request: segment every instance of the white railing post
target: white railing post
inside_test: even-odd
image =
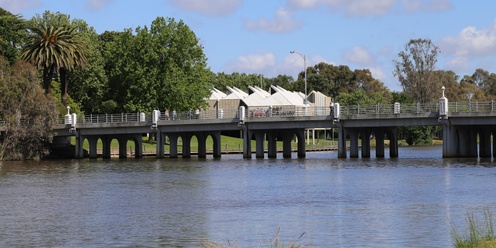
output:
[[[333,108],[334,112],[333,110],[334,114],[334,119],[339,119],[340,117],[340,104],[338,103],[334,103],[334,110]]]
[[[394,104],[393,111],[394,114],[400,114],[401,110],[401,104],[399,102],[395,102]]]

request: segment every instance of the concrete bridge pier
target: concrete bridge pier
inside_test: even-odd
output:
[[[210,132],[210,134],[213,139],[213,157],[216,158],[221,158],[221,153],[222,155],[221,148],[221,131],[216,131],[214,132]]]
[[[165,147],[165,134],[157,130],[156,133],[156,157],[159,158],[164,158],[165,154],[164,145]]]
[[[457,157],[466,158],[492,158],[496,153],[496,139],[494,139],[496,133],[492,126],[456,126],[452,125],[447,121],[443,121],[443,158],[453,158]],[[491,147],[491,135],[493,136],[492,143],[492,150]]]
[[[371,147],[370,145],[372,133],[375,135],[376,141],[376,158],[385,158],[385,138],[386,134],[390,142],[390,157],[394,158],[398,157],[398,146],[397,129],[396,127],[378,128],[346,128],[338,127],[338,158],[347,158],[346,146],[347,138],[348,136],[350,143],[350,158],[359,158],[359,139],[361,139],[361,154],[362,158],[371,158]]]
[[[170,133],[166,135],[169,137],[169,144],[170,148],[169,155],[170,158],[178,158],[178,151],[177,147],[178,145],[178,141],[179,135],[175,133]]]
[[[191,141],[192,135],[189,133],[183,133],[181,134],[182,144],[182,158],[191,158]]]
[[[492,153],[495,158],[496,156],[496,129],[491,129],[492,137],[493,137],[492,142],[493,140],[492,149],[493,147]]]
[[[367,128],[364,128],[361,132],[362,148],[361,146],[362,154],[362,158],[369,158],[371,157],[370,146],[371,134],[371,130]]]
[[[359,134],[358,130],[354,129],[350,129],[348,132],[349,137],[350,141],[350,158],[358,158],[359,156],[359,147],[358,142]]]
[[[451,126],[447,120],[446,120],[444,121],[443,122],[443,158],[448,158],[457,157],[459,153],[458,147],[459,149],[459,137],[457,133],[457,129],[455,127]]]
[[[297,153],[298,158],[305,158],[306,156],[306,145],[305,138],[304,133],[305,135],[305,129],[298,129],[293,131],[297,138],[298,141],[297,146],[298,144]]]
[[[468,138],[469,138],[468,143],[469,144],[468,151],[468,157],[477,158],[478,156],[478,147],[477,134],[477,130],[471,128],[469,129],[468,130],[469,133]]]
[[[347,134],[346,129],[341,126],[339,126],[338,129],[338,158],[347,158],[346,141]]]
[[[274,131],[272,131],[267,133],[268,147],[268,158],[277,158],[277,133]]]
[[[283,158],[291,158],[292,148],[291,149],[291,144],[293,136],[291,133],[291,135],[285,132],[282,133],[283,139]],[[305,142],[303,139],[302,142]],[[298,142],[300,142],[299,140]]]
[[[399,154],[398,149],[398,141],[397,128],[395,127],[393,128],[388,129],[387,133],[389,141],[390,141],[390,158],[398,158]]]
[[[206,134],[203,132],[199,133],[196,133],[196,135],[198,143],[198,158],[206,158]]]
[[[263,131],[257,131],[253,132],[256,142],[256,158],[264,158],[264,142],[265,132]]]
[[[75,158],[78,159],[82,159],[84,156],[84,150],[83,146],[84,140],[84,136],[83,136],[78,133],[76,133],[75,138]]]
[[[117,136],[117,138],[119,145],[119,158],[127,158],[127,143],[129,140],[133,140],[135,144],[134,148],[136,148],[134,152],[135,156],[133,157],[139,158],[143,157],[142,146],[142,138],[141,134],[136,134],[134,135],[125,135]]]
[[[89,146],[89,158],[92,159],[96,159],[97,157],[97,142],[99,138],[100,137],[94,136],[89,136],[85,138],[88,140]]]
[[[384,130],[380,128],[375,130],[376,148],[376,158],[384,158],[385,156],[385,142],[384,144],[385,138],[385,132]]]
[[[243,135],[243,158],[252,158],[251,151],[251,142],[252,132],[249,130],[247,125],[245,124],[243,127],[242,131]]]
[[[141,134],[125,135],[116,135],[112,136],[108,135],[86,135],[76,134],[75,154],[75,158],[79,159],[84,158],[84,151],[83,144],[85,139],[89,140],[88,141],[89,149],[89,159],[95,159],[98,157],[97,148],[98,140],[101,140],[103,146],[102,157],[107,159],[111,157],[111,142],[114,138],[118,140],[119,146],[119,158],[127,158],[127,142],[130,140],[134,141],[134,157],[139,158],[143,156],[142,147],[142,139]]]
[[[103,148],[102,154],[102,158],[106,159],[110,159],[111,157],[111,140],[112,140],[108,135],[104,135],[106,136],[101,137],[102,143],[102,150]]]
[[[479,133],[479,148],[480,158],[491,158],[491,130],[488,128],[482,128]]]
[[[282,137],[283,147],[283,158],[291,158],[292,154],[292,141],[294,136],[296,136],[298,141],[297,153],[298,158],[306,158],[305,129],[297,129],[275,130],[250,130],[245,126],[243,129],[243,158],[251,158],[251,141],[253,137],[255,139],[256,149],[256,158],[264,158],[265,155],[264,142],[266,138],[268,142],[267,152],[268,154],[268,158],[277,158],[277,137]]]

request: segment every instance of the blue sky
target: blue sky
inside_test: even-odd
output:
[[[109,30],[118,31],[128,28],[148,26],[157,16],[170,17],[184,21],[195,33],[202,43],[211,70],[215,72],[240,72],[262,74],[267,77],[274,77],[280,74],[295,76],[304,69],[302,56],[290,53],[291,49],[307,55],[307,65],[311,66],[320,62],[348,66],[352,69],[368,69],[391,90],[402,91],[399,82],[393,76],[393,63],[410,39],[423,38],[431,40],[442,50],[438,57],[437,69],[452,70],[460,76],[472,74],[478,67],[496,73],[496,1],[489,0],[316,0],[111,0],[0,0],[0,6],[15,14],[19,14],[28,19],[47,10],[68,14],[73,18],[83,19],[99,33]]]

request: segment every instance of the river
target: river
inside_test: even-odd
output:
[[[0,168],[0,247],[191,247],[212,242],[225,245],[229,243],[243,247],[267,247],[278,231],[281,243],[286,244],[298,239],[296,243],[316,247],[451,247],[453,243],[450,232],[453,225],[463,232],[466,222],[467,213],[482,214],[486,207],[496,214],[496,168],[491,160],[469,159],[441,159],[441,147],[399,147],[399,159],[337,159],[337,152],[323,152],[307,153],[307,159],[243,159],[241,155],[225,155],[220,159],[160,159],[150,158],[136,159],[31,161],[23,162],[3,162]]]

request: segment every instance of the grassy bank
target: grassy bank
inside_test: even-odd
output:
[[[227,136],[222,136],[221,139],[222,143],[221,148],[222,152],[227,153],[237,153],[243,151],[243,138],[235,138]],[[324,150],[336,150],[338,145],[337,140],[320,139],[311,140],[307,140],[306,149],[315,151]],[[143,137],[143,150],[145,154],[150,153],[155,153],[156,147],[156,143],[154,140],[147,137]],[[193,136],[191,140],[191,152],[194,153],[198,151],[198,142],[196,136]],[[206,143],[207,151],[211,152],[213,148],[213,141],[211,137],[207,137]],[[118,151],[119,146],[118,142],[115,138],[111,143],[111,148],[113,152]],[[129,140],[127,144],[128,151],[133,151],[135,145],[133,141]],[[167,154],[170,149],[169,141],[167,139],[164,148]],[[398,140],[398,146],[408,146],[405,140]],[[277,141],[277,148],[279,151],[283,149],[283,145],[282,141]],[[182,152],[182,141],[179,137],[178,144],[178,152]],[[101,151],[103,146],[101,140],[98,140],[97,145],[97,150]],[[89,150],[89,144],[86,139],[83,144],[84,149]],[[433,140],[433,145],[442,145],[442,140]],[[256,143],[253,139],[251,142],[252,151],[255,151],[256,147]],[[376,140],[374,139],[370,141],[371,143],[371,147],[376,147]],[[297,142],[293,140],[292,145],[293,149],[297,147]],[[264,148],[267,149],[268,145],[268,141],[264,141]],[[389,140],[385,140],[385,146],[389,147]],[[71,144],[75,144],[74,137]],[[349,147],[349,140],[347,143],[347,147]],[[360,139],[359,144],[360,146]]]

